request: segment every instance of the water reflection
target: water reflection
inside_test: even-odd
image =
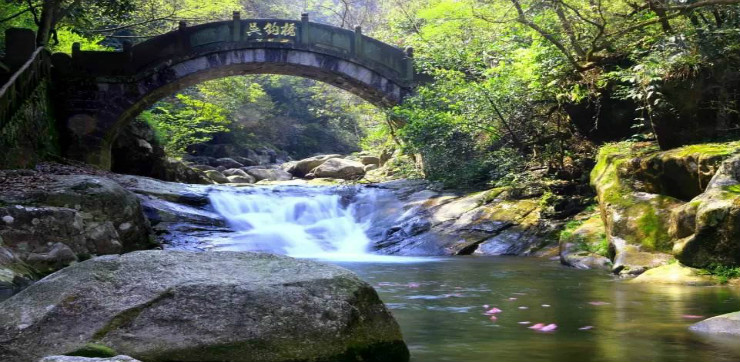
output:
[[[740,310],[740,290],[724,287],[691,287],[652,285],[635,285],[616,280],[603,273],[569,269],[552,262],[520,258],[453,258],[437,262],[410,264],[342,264],[358,273],[376,287],[399,321],[415,362],[452,361],[608,361],[620,362],[629,361],[740,361],[740,351],[730,343],[694,335],[686,329],[701,316],[707,317]],[[537,323],[556,324],[558,328],[550,332],[541,332],[528,328]],[[501,309],[493,321],[485,312],[493,308]]]

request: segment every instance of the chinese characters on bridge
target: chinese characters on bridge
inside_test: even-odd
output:
[[[268,22],[264,24],[260,24],[256,22],[250,22],[246,29],[246,37],[251,40],[270,41],[289,41],[287,38],[296,36],[296,23],[290,23]]]

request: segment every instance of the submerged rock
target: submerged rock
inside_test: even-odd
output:
[[[710,334],[727,335],[740,336],[740,312],[735,312],[710,318],[695,324],[690,327],[691,331]]]
[[[670,264],[661,266],[647,271],[631,281],[633,283],[658,284],[671,284],[682,285],[705,286],[719,284],[716,279],[701,270],[685,266],[677,262]]]
[[[372,287],[345,269],[311,261],[258,253],[216,252],[199,253],[164,251],[149,251],[101,257],[80,263],[53,274],[0,304],[0,361],[35,362],[45,355],[68,354],[92,343],[147,362],[184,361],[245,361],[408,361],[409,355],[397,324]]]

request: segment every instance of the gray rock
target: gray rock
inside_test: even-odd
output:
[[[253,177],[257,181],[265,180],[270,181],[286,181],[292,179],[292,175],[284,170],[277,168],[249,167],[251,168],[246,168],[246,173]]]
[[[109,358],[93,358],[70,356],[50,356],[42,358],[39,362],[142,362],[140,361],[128,356],[121,355]]]
[[[205,171],[206,176],[213,181],[217,183],[229,183],[229,180],[220,172],[216,170],[207,170],[209,171]]]
[[[212,166],[208,165],[199,164],[197,165],[193,165],[192,168],[197,169],[202,171],[215,170],[216,170],[216,168]]]
[[[379,167],[378,165],[374,164],[371,164],[364,166],[364,171],[367,172],[378,169]]]
[[[228,176],[227,179],[228,179],[230,183],[234,183],[249,184],[255,183],[255,178],[250,175],[241,176],[237,175],[235,176]]]
[[[733,335],[740,336],[740,312],[735,312],[733,313],[725,314],[704,320],[691,326],[690,330],[695,332],[711,334],[728,335]]]
[[[295,163],[291,163],[289,167],[284,170],[297,177],[303,177],[308,174],[314,169],[330,159],[341,158],[342,156],[338,154],[332,154],[330,155],[322,155],[308,158],[297,161]]]
[[[380,159],[379,157],[371,156],[361,156],[360,158],[360,162],[364,165],[375,165],[379,166],[380,164]]]
[[[226,168],[227,169],[244,167],[245,165],[238,162],[232,158],[220,158],[216,160],[217,166],[222,166]]]
[[[258,162],[250,158],[238,156],[233,156],[232,158],[237,162],[243,165],[244,166],[255,166],[259,164]]]
[[[335,178],[349,180],[363,177],[365,173],[364,166],[358,162],[344,159],[334,158],[326,161],[311,171],[312,174],[316,177]]]
[[[232,169],[228,169],[224,171],[223,170],[223,175],[227,177],[232,176],[241,176],[245,177],[249,175],[243,170],[238,168],[234,168]]]
[[[372,287],[345,269],[316,262],[260,253],[147,251],[92,259],[64,269],[42,280],[0,304],[0,361],[34,362],[43,356],[65,354],[93,343],[147,362],[178,361],[222,362],[275,361],[408,361],[409,355],[397,324]]]

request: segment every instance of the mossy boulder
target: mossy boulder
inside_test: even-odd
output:
[[[413,188],[400,188],[398,193],[403,205],[403,217],[385,229],[375,246],[378,251],[390,254],[415,255],[531,255],[550,245],[554,244],[557,238],[554,225],[540,218],[540,200],[536,198],[516,199],[510,197],[509,188],[501,188],[465,195],[446,194],[429,189],[421,190]]]
[[[561,232],[559,238],[560,259],[562,264],[580,269],[603,269],[610,270],[612,262],[607,258],[608,248],[608,243],[606,235],[606,230],[600,215],[598,212],[588,212],[577,216],[570,222],[566,226]]]
[[[722,163],[721,167],[709,183],[706,191],[681,207],[673,210],[671,233],[676,240],[673,250],[678,260],[687,265],[698,267],[705,267],[713,264],[740,266],[740,155],[736,155]]]
[[[719,280],[702,270],[689,267],[676,262],[648,270],[630,282],[634,283],[653,284],[670,284],[679,285],[706,286],[719,284]]]
[[[702,261],[693,261],[684,255],[698,255],[694,250],[698,208],[702,203],[699,199],[705,199],[716,192],[709,190],[711,181],[724,161],[740,149],[740,142],[718,143],[687,146],[663,152],[653,143],[639,143],[623,142],[603,146],[597,157],[597,164],[591,174],[591,183],[595,187],[611,250],[615,271],[637,274],[670,259],[667,255],[675,253],[680,260],[689,266],[703,266],[717,258],[732,259],[736,253],[733,249],[713,250],[709,251],[715,258],[703,254],[697,257]],[[718,217],[723,218],[722,213],[705,212],[702,217],[709,223],[716,223]],[[719,228],[721,233],[726,233],[737,228],[727,224]]]
[[[51,275],[0,304],[0,361],[35,362],[43,356],[69,354],[91,344],[105,346],[116,352],[147,362],[185,361],[214,362],[360,361],[408,361],[409,355],[398,325],[373,288],[348,270],[335,266],[263,253],[145,251],[116,256],[105,256],[82,262]]]

